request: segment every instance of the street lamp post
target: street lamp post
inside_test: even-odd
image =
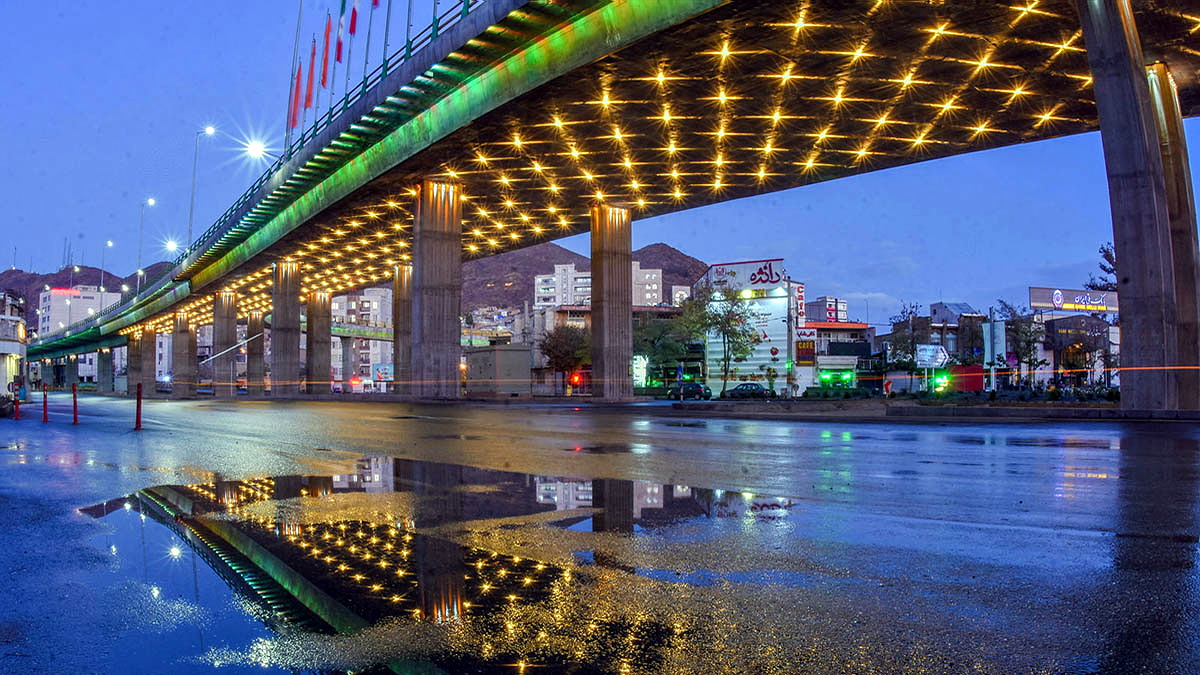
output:
[[[103,295],[105,291],[104,281],[105,269],[105,257],[106,249],[113,246],[113,242],[111,240],[107,240],[102,248],[101,256],[100,275],[99,288],[101,295],[101,303],[103,306]]]
[[[139,219],[138,236],[137,276],[137,292],[140,293],[141,284],[144,273],[142,266],[143,232],[145,207],[152,206],[156,203],[154,198],[149,198],[142,202]]]
[[[202,134],[210,136],[215,133],[215,128],[210,125],[195,133],[194,146],[193,166],[189,204],[189,214],[186,246],[189,251],[192,244],[192,239],[194,215],[194,207],[198,158],[199,141]]]

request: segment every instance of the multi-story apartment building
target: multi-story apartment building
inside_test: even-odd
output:
[[[556,265],[554,273],[534,276],[534,308],[538,309],[565,305],[591,305],[591,273],[577,271],[574,264]],[[632,303],[637,306],[649,306],[663,304],[663,277],[661,269],[641,269],[639,263],[635,261],[631,266],[632,286]]]
[[[392,323],[392,292],[390,288],[369,288],[362,291],[332,298],[331,311],[334,321],[368,325],[388,325]],[[392,364],[392,346],[390,342],[358,339],[354,339],[353,343],[356,354],[354,360],[358,372],[350,374],[370,378],[372,364]],[[334,380],[341,381],[348,379],[342,371],[342,358],[343,340],[334,339],[331,358]]]
[[[86,318],[119,301],[122,294],[114,292],[101,292],[98,286],[77,285],[69,288],[45,288],[39,296],[39,305],[35,310],[37,321],[37,334],[44,334],[63,329],[75,322]],[[82,382],[95,382],[96,370],[95,353],[80,355],[78,363],[78,376]],[[114,367],[119,372],[125,367],[125,357],[124,350],[118,350],[114,355]],[[167,336],[159,336],[158,352],[160,356],[165,350],[164,346]],[[169,370],[169,360],[165,371],[161,366],[157,374],[160,380]]]
[[[847,302],[843,299],[827,296],[822,296],[805,304],[805,315],[808,321],[827,322],[844,322],[848,320]]]

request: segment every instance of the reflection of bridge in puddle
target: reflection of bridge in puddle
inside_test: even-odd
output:
[[[584,662],[608,670],[615,663],[657,663],[666,650],[690,650],[708,619],[706,609],[682,611],[677,589],[712,584],[718,577],[697,560],[682,560],[712,535],[697,534],[693,526],[710,518],[778,519],[792,510],[794,501],[641,481],[537,476],[373,456],[359,461],[356,473],[331,476],[294,476],[155,487],[139,491],[127,502],[178,532],[231,586],[269,609],[274,617],[306,630],[352,633],[391,621],[410,627],[434,625],[457,632],[437,649],[419,649],[421,656],[446,667],[479,663],[547,665]],[[121,508],[127,500],[116,500],[83,510],[96,518]],[[392,659],[413,656],[398,643]]]

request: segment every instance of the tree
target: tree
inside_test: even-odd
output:
[[[633,353],[647,357],[651,371],[657,368],[669,367],[673,369],[678,362],[683,360],[687,354],[687,345],[690,340],[684,325],[674,317],[670,319],[660,318],[648,313],[643,313],[635,318],[633,333]]]
[[[1002,300],[998,300],[1000,306],[998,312],[1001,318],[1005,320],[1007,337],[1017,358],[1018,367],[1025,366],[1027,385],[1032,388],[1035,372],[1043,366],[1050,365],[1048,361],[1039,358],[1039,346],[1045,342],[1045,325],[1037,321],[1029,309],[1017,306]]]
[[[919,343],[918,335],[912,324],[914,319],[919,318],[922,306],[918,303],[907,303],[902,300],[899,312],[888,319],[892,326],[891,343],[887,359],[890,364],[897,369],[912,373],[917,371],[916,362],[916,348]]]
[[[1107,291],[1117,291],[1117,266],[1114,245],[1110,242],[1100,246],[1099,251],[1101,258],[1098,266],[1102,272],[1101,276],[1089,275],[1089,279],[1084,285],[1086,290]]]
[[[678,323],[683,334],[690,338],[697,338],[711,336],[721,341],[722,349],[721,369],[722,377],[721,396],[725,393],[731,371],[730,364],[735,359],[748,357],[759,340],[758,332],[753,325],[755,311],[748,301],[735,289],[703,286],[696,289],[694,296],[683,304]]]
[[[556,373],[569,373],[591,362],[591,356],[590,333],[582,327],[562,325],[554,328],[546,333],[538,342],[538,347],[542,354],[547,358],[548,364]]]

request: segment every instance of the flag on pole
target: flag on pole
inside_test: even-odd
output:
[[[355,0],[354,4],[352,8],[351,16],[349,26],[349,34],[352,36],[356,34],[357,20],[358,13],[357,8],[358,0]]]
[[[328,82],[327,78],[329,62],[329,44],[331,32],[331,16],[327,11],[327,21],[324,33],[324,40],[321,79],[320,81],[321,87],[328,87]]]
[[[294,128],[299,125],[300,109],[300,103],[302,91],[302,62],[297,67],[295,88],[293,97],[292,112],[290,123],[290,127]]]
[[[372,9],[373,9],[380,6],[380,0],[372,0]]]
[[[304,107],[306,109],[313,106],[313,94],[316,54],[316,42],[315,37],[313,37],[309,71],[306,89]]]
[[[339,16],[339,21],[336,45],[336,62],[342,62],[343,46],[343,38],[345,26],[345,8],[346,2],[345,0],[341,0]]]

